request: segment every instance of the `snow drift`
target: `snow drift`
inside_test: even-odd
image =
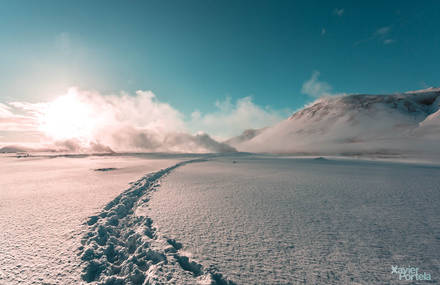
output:
[[[419,153],[430,154],[439,152],[438,144],[440,125],[440,89],[430,88],[424,90],[388,95],[350,95],[327,97],[321,98],[297,112],[287,119],[267,129],[245,133],[241,136],[227,142],[241,151],[279,153],[312,153],[335,154],[388,154]]]

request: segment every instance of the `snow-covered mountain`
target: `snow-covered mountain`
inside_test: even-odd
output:
[[[238,145],[244,142],[248,141],[252,139],[256,136],[262,133],[266,128],[261,128],[263,129],[248,129],[244,131],[243,132],[243,133],[239,135],[229,139],[224,142],[225,143],[229,145]]]
[[[253,131],[251,135],[246,133],[227,142],[240,151],[280,153],[307,153],[340,154],[372,153],[395,154],[420,152],[427,153],[440,153],[439,139],[440,121],[440,88],[430,88],[428,89],[388,95],[347,95],[321,98],[296,112],[289,118],[271,127],[258,131]]]

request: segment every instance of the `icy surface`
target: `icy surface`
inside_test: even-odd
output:
[[[83,224],[89,216],[94,215],[129,186],[129,182],[134,181],[146,174],[174,164],[183,158],[160,159],[112,156],[108,157],[60,157],[20,158],[0,156],[0,284],[81,284],[80,258],[77,254],[81,236],[86,228]],[[111,171],[94,171],[94,169],[109,169],[116,168]]]
[[[395,275],[391,275],[391,266],[413,266],[431,274],[433,280],[439,280],[440,276],[440,167],[411,164],[325,159],[250,158],[238,157],[187,165],[177,169],[164,178],[158,191],[154,193],[144,214],[151,217],[158,232],[181,243],[185,252],[204,266],[213,266],[239,284],[378,284],[401,283]]]

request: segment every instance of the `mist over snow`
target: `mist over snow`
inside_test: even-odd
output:
[[[133,95],[124,93],[120,95],[103,95],[98,92],[79,90],[75,88],[70,88],[68,93],[57,98],[51,102],[40,103],[14,102],[0,105],[0,131],[31,132],[38,132],[41,146],[50,147],[60,151],[87,152],[132,151],[171,152],[226,152],[235,151],[232,147],[214,140],[207,134],[200,132],[194,135],[190,134],[182,113],[166,103],[160,102],[151,91],[138,91]]]
[[[294,114],[289,118],[269,128],[255,132],[247,138],[243,136],[230,140],[231,144],[240,151],[279,153],[359,154],[439,154],[440,150],[438,145],[440,125],[440,89],[429,88],[425,90],[389,95],[349,95],[329,96],[320,98]]]
[[[313,98],[317,98],[324,97],[339,95],[347,95],[344,93],[335,93],[333,90],[332,86],[328,83],[319,79],[320,73],[319,71],[314,71],[311,76],[309,80],[305,81],[302,86],[301,91],[302,93],[307,95]]]
[[[289,109],[283,110],[275,110],[268,107],[263,108],[253,103],[252,97],[248,96],[237,100],[235,104],[232,103],[230,97],[228,97],[222,101],[216,101],[215,105],[217,110],[211,113],[202,114],[200,111],[194,111],[191,115],[191,120],[189,123],[190,128],[194,131],[203,130],[219,140],[224,140],[240,134],[245,130],[251,128],[264,128],[275,124],[286,118],[291,111]]]
[[[234,102],[229,98],[215,103],[216,110],[210,113],[202,113],[197,110],[187,117],[171,105],[160,101],[151,91],[138,91],[134,94],[104,95],[98,92],[72,88],[65,94],[50,102],[37,103],[21,102],[0,103],[0,132],[20,134],[33,139],[33,149],[78,152],[183,152],[194,153],[243,151],[247,152],[312,154],[439,154],[438,144],[440,125],[440,89],[433,88],[390,95],[343,95],[333,92],[331,86],[319,79],[319,73],[315,72],[309,80],[305,82],[302,91],[310,96],[319,98],[285,120],[289,111],[274,110],[254,104],[251,97],[245,97]],[[18,144],[3,144],[11,149],[21,149]]]

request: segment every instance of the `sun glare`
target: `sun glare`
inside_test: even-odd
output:
[[[53,102],[49,103],[47,108],[43,113],[40,119],[40,127],[39,129],[52,139],[57,140],[77,139],[88,143],[91,139],[94,126],[93,114],[90,105],[82,101],[75,89],[70,89],[67,94],[61,96],[55,99]]]

